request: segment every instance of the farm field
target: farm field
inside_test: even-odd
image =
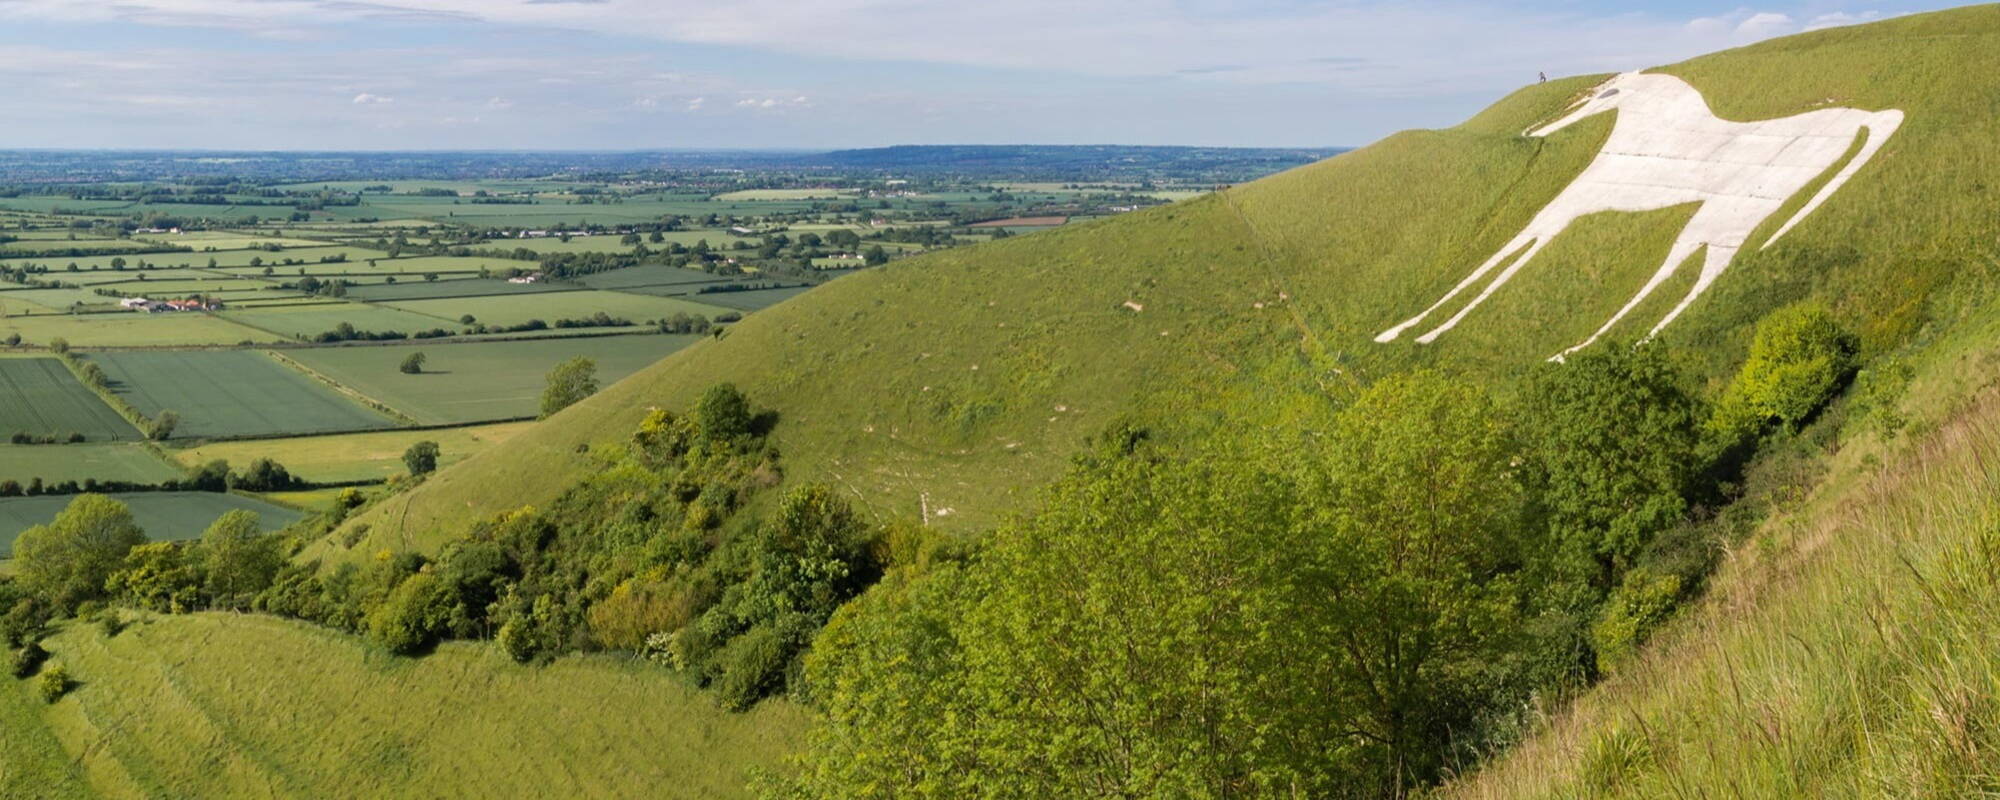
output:
[[[13,480],[25,486],[34,478],[40,478],[46,483],[69,481],[83,482],[87,480],[153,483],[180,477],[182,473],[153,454],[142,445],[134,443],[87,443],[58,445],[20,445],[0,444],[0,480]]]
[[[686,295],[689,299],[701,303],[746,311],[754,311],[763,309],[804,293],[814,287],[792,287],[786,288],[702,293]]]
[[[210,443],[184,450],[170,451],[176,460],[192,468],[218,458],[240,468],[260,458],[269,458],[286,467],[292,474],[310,482],[329,483],[379,479],[407,472],[401,456],[411,445],[424,440],[440,444],[439,467],[454,463],[511,437],[535,423],[526,421],[467,427],[420,430],[402,430],[319,436]]]
[[[649,334],[515,341],[298,349],[285,353],[307,367],[427,424],[450,424],[519,418],[537,415],[546,372],[569,357],[586,356],[597,362],[599,383],[607,386],[704,337]],[[397,366],[410,352],[423,352],[427,358],[424,375],[400,374]]]
[[[714,196],[715,200],[727,202],[740,201],[790,201],[820,199],[834,199],[853,196],[858,192],[851,189],[820,188],[808,189],[758,189],[730,192]]]
[[[135,492],[110,495],[129,506],[137,523],[150,539],[157,541],[197,538],[215,519],[232,510],[246,510],[257,513],[264,530],[276,530],[299,520],[303,515],[293,510],[234,494],[202,492]],[[44,495],[32,497],[0,498],[0,558],[11,557],[12,544],[22,530],[51,521],[73,500],[74,496]]]
[[[139,432],[89,388],[75,378],[57,358],[0,358],[0,441],[17,433],[66,437],[72,433],[81,433],[88,441],[133,440],[139,438]],[[54,446],[38,445],[37,449]]]
[[[14,268],[27,263],[48,265],[55,271],[64,271],[70,263],[76,264],[80,271],[115,271],[113,259],[125,262],[125,272],[137,273],[141,262],[156,268],[206,268],[212,260],[215,267],[256,267],[271,266],[282,272],[289,272],[303,266],[320,266],[323,258],[345,256],[349,262],[386,257],[381,251],[349,245],[327,245],[280,250],[276,252],[260,249],[227,250],[195,252],[182,251],[72,257],[67,256],[17,257],[0,259],[0,263]],[[288,266],[282,263],[287,260],[302,262]]]
[[[91,291],[83,289],[49,288],[6,290],[0,297],[22,301],[54,311],[65,311],[73,305],[95,306],[100,305],[116,305],[116,299],[96,294]]]
[[[576,285],[545,282],[515,283],[493,278],[464,278],[453,280],[425,281],[403,281],[393,284],[373,284],[349,288],[348,297],[364,301],[375,302],[484,296],[534,294],[580,290]]]
[[[27,343],[44,345],[59,337],[79,347],[132,347],[224,345],[245,342],[255,343],[276,341],[278,337],[266,332],[242,326],[212,315],[196,313],[171,313],[149,314],[128,312],[0,318],[0,337],[18,333]]]
[[[803,710],[782,700],[767,701],[748,713],[726,712],[701,693],[642,661],[618,656],[569,656],[544,666],[514,664],[492,646],[449,642],[421,659],[394,658],[354,637],[299,622],[258,615],[207,612],[193,615],[141,616],[116,637],[105,638],[94,625],[70,624],[46,645],[82,684],[58,704],[43,704],[30,681],[0,680],[0,725],[12,750],[0,773],[0,796],[50,798],[125,796],[224,797],[630,797],[747,798],[750,768],[776,769],[801,744],[809,721]],[[203,758],[188,757],[198,742],[204,749]]]
[[[702,271],[654,264],[637,266],[586,275],[579,281],[592,288],[621,290],[637,287],[674,286],[691,286],[696,284],[725,282],[732,278]]]
[[[606,291],[583,291],[524,296],[502,296],[403,301],[384,304],[390,307],[446,319],[456,319],[465,314],[471,314],[480,322],[490,325],[514,325],[537,319],[553,324],[558,318],[582,319],[601,311],[615,318],[624,318],[639,322],[666,317],[676,313],[700,314],[712,317],[729,309],[685,300]]]
[[[150,418],[170,409],[181,417],[175,438],[238,437],[372,429],[392,426],[393,422],[256,350],[94,353],[87,357],[103,366],[116,392]]]
[[[278,307],[251,308],[218,312],[223,318],[285,337],[297,339],[310,339],[345,322],[362,331],[396,331],[407,333],[438,328],[456,330],[459,326],[455,320],[418,314],[391,307],[344,302],[339,304],[289,305]],[[273,339],[266,334],[265,342]]]

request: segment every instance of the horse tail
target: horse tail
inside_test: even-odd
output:
[[[1904,120],[1903,111],[1891,109],[1866,115],[1858,128],[1867,131],[1867,137],[1859,150],[1811,199],[1759,248],[1768,248],[1814,211],[1867,163],[1897,130]]]

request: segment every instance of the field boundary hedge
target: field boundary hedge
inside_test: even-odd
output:
[[[406,428],[418,428],[421,424],[416,419],[382,402],[349,387],[307,366],[272,349],[265,349],[265,354],[282,365],[289,367],[322,384],[331,388],[337,393],[354,400],[371,409],[384,414],[395,420]],[[293,438],[288,437],[240,437],[243,438]]]

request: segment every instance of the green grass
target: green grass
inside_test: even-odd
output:
[[[398,331],[406,334],[439,328],[455,331],[461,328],[456,319],[413,313],[395,308],[354,302],[348,302],[338,305],[291,306],[224,310],[219,314],[226,319],[286,337],[308,340],[345,322],[362,331]],[[269,342],[273,338],[267,334],[263,340]]]
[[[404,280],[394,284],[375,284],[349,289],[348,297],[371,302],[379,302],[505,295],[538,294],[563,291],[574,291],[580,288],[573,285],[542,282],[519,284],[500,279],[463,278],[432,281]]]
[[[730,192],[716,195],[714,199],[725,202],[738,201],[774,201],[824,199],[835,199],[852,196],[857,192],[853,190],[841,189],[756,189]]]
[[[639,287],[681,287],[690,290],[699,284],[723,282],[730,278],[701,271],[660,265],[642,265],[584,276],[580,281],[591,288],[621,290]]]
[[[62,362],[54,358],[0,358],[0,440],[17,432],[67,437],[71,433],[81,433],[90,441],[139,439],[139,432],[90,389],[76,379]]]
[[[339,482],[380,479],[407,472],[401,456],[412,445],[420,441],[434,441],[440,445],[440,465],[448,465],[480,452],[525,430],[533,422],[516,422],[477,426],[428,430],[403,430],[306,437],[208,443],[192,448],[171,452],[175,459],[191,468],[215,459],[223,459],[240,468],[259,458],[269,458],[285,466],[294,475],[313,482]],[[6,448],[0,448],[0,464],[4,464]]]
[[[1687,208],[1588,219],[1557,241],[1479,311],[1434,345],[1373,343],[1372,336],[1428,304],[1514,234],[1588,165],[1614,120],[1600,115],[1546,139],[1519,133],[1556,115],[1601,78],[1584,76],[1525,87],[1454,129],[1406,132],[1330,160],[1171,205],[914,258],[837,279],[793,301],[750,315],[719,341],[691,348],[357,519],[380,535],[437,543],[471,517],[555,496],[580,460],[576,446],[625,436],[650,404],[686,408],[707,385],[730,380],[782,417],[775,434],[791,481],[824,481],[846,488],[876,516],[914,517],[921,498],[955,511],[943,524],[975,529],[1002,519],[1056,472],[1087,436],[1124,419],[1198,435],[1208,425],[1293,425],[1295,398],[1318,395],[1336,402],[1387,373],[1431,364],[1473,374],[1507,395],[1517,374],[1588,335],[1658,262]],[[1986,198],[2000,177],[1990,137],[1992,74],[2000,74],[2000,8],[1990,6],[1820,32],[1704,57],[1676,67],[1725,115],[1762,117],[1811,111],[1830,97],[1847,106],[1904,109],[1910,119],[1880,157],[1778,246],[1745,254],[1663,337],[1696,357],[1686,366],[1704,383],[1726,375],[1743,356],[1754,320],[1785,303],[1816,297],[1862,333],[1869,353],[1889,348],[1951,313],[1950,295],[1989,281],[2000,224]],[[1637,335],[1651,312],[1642,308],[1614,336]]]
[[[700,339],[695,336],[636,335],[626,336],[360,347],[316,348],[287,351],[287,355],[317,372],[427,424],[448,424],[513,418],[537,415],[546,373],[562,360],[581,354],[597,361],[599,382],[609,385]],[[423,352],[427,358],[424,374],[406,375],[396,369],[410,352]]]
[[[47,647],[81,684],[60,702],[44,706],[28,682],[0,679],[0,721],[7,725],[8,756],[0,763],[0,796],[568,797],[607,796],[744,797],[747,768],[777,765],[801,740],[803,713],[781,702],[768,702],[746,714],[732,714],[653,667],[624,658],[569,657],[545,667],[517,666],[489,646],[449,643],[423,659],[396,658],[364,646],[358,639],[299,623],[260,616],[210,613],[189,616],[143,617],[112,639],[93,626],[75,625],[48,640]]]
[[[537,319],[552,323],[560,318],[585,318],[600,310],[614,317],[640,322],[671,316],[676,313],[702,314],[713,317],[730,309],[679,299],[604,291],[580,291],[542,294],[402,301],[385,304],[391,307],[453,320],[470,313],[479,321],[491,325],[514,325]]]
[[[77,257],[62,256],[5,258],[0,261],[11,266],[29,263],[49,265],[52,275],[60,272],[67,276],[66,266],[73,263],[83,272],[123,274],[133,278],[141,271],[137,264],[144,262],[159,268],[203,268],[212,260],[220,267],[249,267],[253,260],[272,267],[282,274],[295,274],[298,268],[322,266],[318,260],[324,257],[346,254],[349,263],[387,256],[380,251],[348,245],[330,245],[288,249],[277,252],[255,249],[184,252],[173,252]],[[306,264],[280,267],[277,263],[286,259],[304,260]],[[110,262],[115,258],[124,260],[128,266],[123,270],[114,270]]]
[[[80,483],[88,479],[150,483],[182,477],[182,472],[165,463],[141,445],[125,443],[54,445],[0,445],[0,480],[14,480],[25,486],[37,476],[47,482],[76,481]]]
[[[1850,423],[1848,437],[1824,459],[1827,471],[1812,490],[1782,503],[1749,541],[1733,544],[1706,597],[1648,646],[1643,656],[1568,705],[1540,718],[1523,745],[1440,794],[1457,798],[1523,798],[1700,796],[1726,786],[1730,797],[1989,797],[2000,785],[2000,553],[2000,371],[2000,315],[1990,308],[1976,330],[1920,357],[1918,375],[1901,402],[1905,434],[1885,441],[1878,429]]]
[[[747,311],[757,311],[807,292],[812,287],[792,287],[779,289],[768,289],[725,292],[696,293],[684,295],[688,299],[697,302]]]
[[[120,352],[91,354],[88,358],[102,365],[116,392],[149,418],[169,409],[181,416],[175,438],[235,437],[360,430],[388,427],[394,423],[308,376],[279,363],[257,350]]]
[[[129,506],[138,524],[152,540],[180,540],[198,538],[213,521],[231,510],[248,510],[258,514],[265,530],[275,530],[295,522],[303,516],[298,512],[238,495],[201,492],[140,492],[110,495]],[[0,559],[10,556],[13,542],[23,530],[52,520],[75,498],[68,496],[35,496],[28,497],[0,498]]]
[[[224,345],[242,342],[272,342],[280,338],[270,333],[238,325],[217,316],[195,313],[159,313],[115,312],[83,315],[56,315],[0,318],[0,337],[18,333],[26,343],[44,346],[60,337],[77,347],[146,347]]]

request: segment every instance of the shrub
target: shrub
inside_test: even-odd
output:
[[[55,703],[74,686],[74,682],[64,666],[57,664],[43,670],[38,680],[37,688],[45,703]]]
[[[50,655],[39,642],[31,641],[14,652],[11,665],[12,674],[18,679],[24,679],[33,675]]]
[[[1809,303],[1780,308],[1759,322],[1749,356],[1722,397],[1711,426],[1727,445],[1759,433],[1766,424],[1777,423],[1793,431],[1817,413],[1836,393],[1855,368],[1858,343],[1824,308]]]
[[[399,366],[399,371],[404,374],[421,374],[426,360],[424,353],[415,351],[406,357]]]
[[[367,618],[367,638],[393,653],[406,655],[418,652],[434,643],[447,630],[450,610],[449,598],[431,573],[419,573],[404,579]]]
[[[1625,575],[1625,579],[1607,600],[1592,631],[1592,641],[1599,669],[1607,672],[1634,653],[1653,631],[1668,619],[1683,589],[1681,577],[1670,574],[1660,574],[1644,568],[1635,568]]]
[[[725,708],[737,711],[745,710],[782,684],[785,668],[792,655],[783,634],[774,625],[761,625],[731,640],[715,657],[720,673],[714,684],[717,702]]]
[[[433,441],[420,441],[410,446],[402,457],[410,475],[415,476],[426,475],[436,470],[440,451],[439,445]]]

